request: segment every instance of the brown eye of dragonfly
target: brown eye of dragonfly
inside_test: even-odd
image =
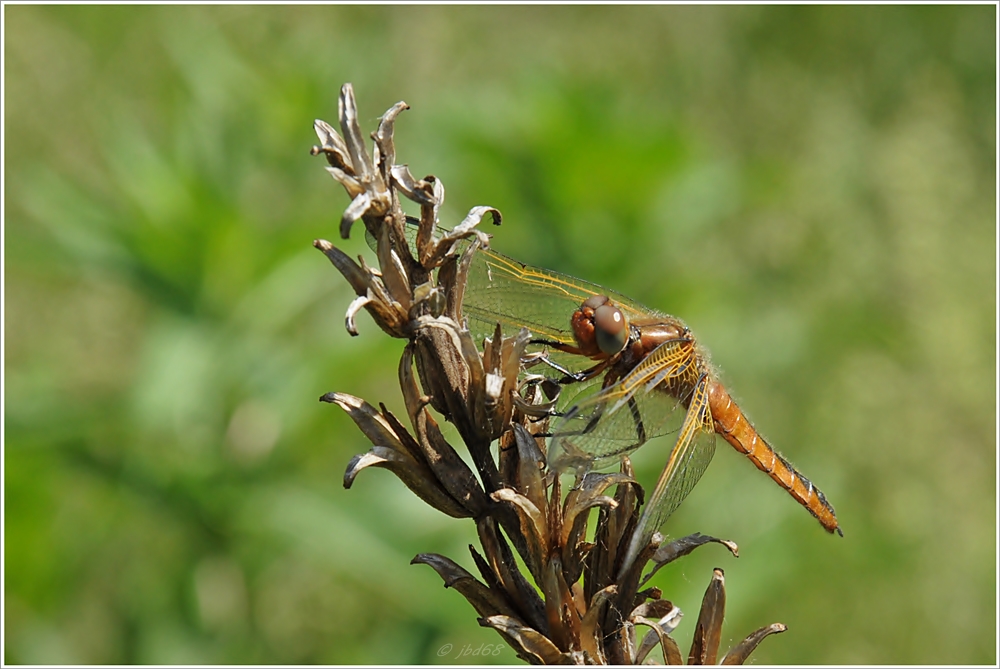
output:
[[[624,348],[627,338],[627,328],[624,316],[618,308],[606,302],[595,309],[593,319],[597,344],[601,351],[609,355],[614,355]]]

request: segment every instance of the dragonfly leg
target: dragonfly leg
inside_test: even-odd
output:
[[[635,423],[636,433],[638,440],[637,446],[646,442],[647,438],[644,424],[637,404],[634,397],[630,397],[628,401],[628,405]]]
[[[587,423],[582,429],[569,431],[560,432],[558,436],[578,436],[588,434],[594,430],[601,418],[606,404],[602,402],[594,411]],[[553,412],[552,416],[573,418],[577,416],[574,413],[576,407],[572,407],[566,412]],[[543,435],[549,437],[554,436],[554,432]]]
[[[589,380],[604,372],[610,363],[612,359],[609,358],[588,369],[576,373],[570,374],[559,380],[559,384],[567,384],[575,382],[580,382]]]
[[[565,413],[568,419],[574,418],[587,419],[586,425],[581,429],[569,431],[560,431],[556,434],[550,434],[545,436],[555,436],[561,443],[563,448],[569,455],[574,448],[577,452],[575,457],[571,458],[572,462],[582,461],[586,454],[581,449],[576,449],[571,438],[575,436],[583,436],[594,432],[598,427],[608,406],[605,401],[597,404],[589,414],[578,415],[576,406]],[[634,424],[636,441],[617,448],[609,452],[601,452],[599,459],[605,461],[617,457],[622,457],[634,451],[646,443],[648,436],[643,418],[637,400],[633,397],[629,397],[626,401]],[[606,380],[606,387],[614,385],[618,379],[613,371],[608,374],[610,378]]]
[[[531,364],[543,363],[563,374],[563,378],[559,379],[558,383],[565,385],[590,380],[603,372],[611,363],[615,361],[616,357],[607,358],[590,368],[577,372],[572,372],[551,360],[544,354],[531,360]],[[578,348],[554,340],[538,339],[532,339],[528,343],[538,345],[543,345],[561,352],[581,356],[583,352]]]
[[[587,434],[595,428],[601,417],[604,407],[603,403],[594,413],[585,427],[579,430],[568,431],[559,433],[559,437],[566,436],[577,436]],[[556,417],[562,418],[568,416],[573,417],[573,407],[568,412],[562,412],[553,410],[549,416]],[[548,432],[535,436],[550,437],[555,436],[555,433]]]
[[[537,359],[537,361],[545,364],[566,376],[571,376],[573,373],[568,370],[564,367],[556,363],[549,359],[547,355],[545,355]]]
[[[572,372],[555,362],[545,357],[538,359],[553,369],[563,374],[563,377],[557,381],[561,385],[567,385],[574,383],[587,381],[601,374],[608,366],[610,359],[605,360],[590,368],[577,372]]]
[[[629,398],[627,403],[635,423],[637,442],[629,445],[620,449],[621,453],[631,452],[646,442],[647,438],[645,428],[638,405],[634,398]],[[570,433],[561,433],[561,435],[585,435],[590,433],[596,428],[602,417],[606,404],[602,403],[595,410],[585,427],[581,430]]]
[[[596,406],[587,423],[582,430],[562,433],[568,435],[583,435],[588,434],[594,430],[601,419],[606,406],[606,402],[602,402]],[[619,380],[620,376],[613,368],[607,374],[602,385],[602,391],[615,384]],[[572,407],[566,412],[558,415],[571,417],[575,416],[576,407]],[[638,416],[638,406],[633,406],[633,416]],[[607,366],[608,359],[597,366],[598,367]],[[634,404],[634,399],[630,398],[630,406]]]
[[[558,341],[545,339],[531,339],[529,342],[530,345],[542,345],[566,353],[574,355],[583,355],[583,351],[577,347],[572,346]]]

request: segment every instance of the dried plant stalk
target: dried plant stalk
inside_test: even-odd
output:
[[[438,212],[445,190],[435,177],[416,178],[394,158],[393,125],[406,103],[397,103],[382,116],[370,155],[361,132],[351,85],[342,86],[339,108],[340,133],[323,121],[314,122],[320,142],[311,153],[327,157],[329,173],[346,189],[352,201],[341,217],[340,234],[345,239],[359,220],[375,243],[378,268],[357,263],[325,239],[314,242],[348,281],[358,297],[349,305],[344,325],[357,336],[355,317],[363,307],[386,334],[407,340],[398,372],[409,428],[381,404],[377,408],[359,398],[333,391],[320,399],[343,408],[372,443],[372,449],[351,459],[343,480],[348,489],[362,469],[373,466],[390,470],[423,501],[447,515],[475,520],[482,552],[470,547],[478,577],[444,555],[420,554],[412,561],[430,566],[477,610],[480,624],[494,628],[524,661],[536,664],[574,663],[631,664],[656,659],[651,652],[659,645],[664,664],[681,664],[682,655],[671,635],[683,614],[655,588],[640,589],[656,569],[708,542],[724,543],[737,556],[734,543],[696,534],[662,546],[659,533],[623,569],[623,559],[641,518],[643,494],[626,457],[618,473],[590,473],[564,494],[559,477],[547,471],[544,436],[551,402],[539,384],[522,383],[528,332],[505,338],[498,323],[494,336],[478,343],[462,322],[462,299],[472,257],[490,240],[477,226],[489,215],[497,225],[501,214],[491,207],[476,207],[450,232],[438,233]],[[703,604],[688,663],[714,663],[718,655],[725,598],[723,571],[716,568]],[[724,663],[742,663],[765,636],[786,629],[778,623],[756,631],[724,657]],[[455,426],[474,465],[470,468],[443,435],[430,407]],[[399,195],[420,204],[414,244],[408,240]],[[592,541],[586,539],[593,510],[598,510]],[[521,573],[514,552],[522,559],[528,573]],[[641,641],[637,639],[639,627],[650,628]],[[651,562],[654,567],[643,580],[642,571]],[[499,440],[497,460],[489,449]]]

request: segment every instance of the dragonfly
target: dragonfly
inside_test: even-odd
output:
[[[809,511],[828,532],[843,535],[834,510],[823,493],[763,438],[720,381],[704,349],[681,319],[649,308],[613,290],[562,273],[525,264],[488,248],[479,248],[471,261],[462,307],[469,328],[480,339],[492,335],[498,323],[509,334],[525,328],[532,334],[532,343],[546,350],[542,359],[566,389],[579,388],[550,425],[547,459],[551,470],[576,472],[579,478],[591,470],[619,462],[656,436],[669,435],[674,439],[670,454],[648,501],[623,564],[623,570],[690,493],[714,457],[716,435],[729,443]]]

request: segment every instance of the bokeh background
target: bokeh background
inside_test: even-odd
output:
[[[316,398],[334,389],[402,408],[394,373],[403,343],[386,338],[363,313],[357,339],[342,327],[352,291],[311,242],[335,238],[346,196],[309,154],[314,117],[335,122],[339,86],[353,82],[366,132],[401,98],[413,106],[397,122],[398,157],[418,175],[434,173],[449,190],[441,222],[453,226],[472,205],[493,204],[505,214],[493,246],[515,257],[602,283],[687,320],[756,424],[833,501],[847,537],[831,537],[800,507],[724,443],[699,487],[665,528],[672,537],[699,531],[738,541],[740,559],[712,545],[661,571],[654,582],[688,614],[675,635],[686,650],[712,566],[726,569],[729,598],[724,645],[777,620],[791,629],[758,648],[757,663],[996,663],[996,7],[133,7],[5,6],[4,379],[4,660],[8,663],[454,663],[462,650],[500,642],[430,568],[407,564],[417,552],[441,551],[469,567],[474,524],[435,515],[384,470],[365,471],[349,492],[340,485],[344,467],[367,444],[348,418]],[[653,480],[667,444],[639,451],[640,479]],[[513,662],[514,654],[488,645],[468,662]],[[372,257],[359,233],[341,247]]]

